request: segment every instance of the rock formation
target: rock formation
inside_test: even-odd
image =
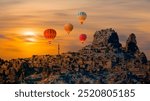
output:
[[[126,48],[127,52],[135,54],[133,53],[135,53],[140,50],[138,49],[140,48],[138,48],[135,34],[132,33],[129,37],[126,43]]]
[[[105,29],[107,30],[96,31],[94,35],[93,44],[92,42],[93,46],[103,47],[112,46],[114,48],[120,48],[121,46],[121,44],[119,42],[119,38],[117,33],[112,29]]]

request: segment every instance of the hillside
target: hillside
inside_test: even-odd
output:
[[[32,58],[18,59],[13,59],[9,61],[5,61],[0,58],[0,83],[30,83],[28,84],[37,83],[48,83],[61,84],[59,83],[66,84],[84,84],[82,83],[91,84],[123,84],[121,83],[128,84],[132,84],[141,83],[143,84],[150,83],[150,63],[147,59],[146,55],[138,48],[136,37],[135,33],[130,34],[126,42],[126,46],[122,48],[122,44],[119,42],[119,38],[117,32],[111,28],[109,29],[105,29],[95,32],[94,37],[92,44],[86,46],[77,52],[71,52],[63,53],[59,55],[44,55],[40,56],[36,55],[32,56]]]

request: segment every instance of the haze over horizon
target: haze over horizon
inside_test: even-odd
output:
[[[60,42],[61,52],[76,51],[80,49],[84,46],[91,43],[93,39],[93,35],[95,31],[107,28],[113,28],[118,34],[121,42],[124,46],[126,41],[128,37],[131,33],[135,33],[137,39],[138,45],[140,50],[144,52],[150,60],[150,32],[149,28],[150,24],[150,11],[149,13],[150,5],[150,0],[125,0],[127,1],[117,0],[114,1],[110,0],[105,1],[103,0],[61,0],[5,0],[1,0],[0,3],[1,8],[0,9],[0,40],[1,44],[0,51],[0,58],[6,59],[19,58],[31,57],[32,55],[57,54],[57,44]],[[51,45],[48,45],[47,40],[43,36],[43,31],[48,28],[54,28],[57,32],[57,37],[53,40]],[[87,19],[83,25],[80,24],[77,18],[77,14],[81,11],[85,11],[88,15]],[[71,23],[74,25],[74,29],[69,35],[65,32],[63,26],[67,23]],[[78,36],[82,33],[86,33],[88,36],[88,38],[84,45],[79,41]]]

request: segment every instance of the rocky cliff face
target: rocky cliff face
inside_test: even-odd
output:
[[[89,45],[85,47],[80,51],[82,55],[83,54],[88,54],[86,55],[92,54],[96,54],[96,56],[104,57],[103,58],[104,60],[117,61],[117,59],[119,60],[123,60],[124,62],[131,59],[133,60],[137,60],[141,62],[139,63],[147,63],[147,59],[144,53],[139,50],[137,43],[135,34],[130,34],[126,42],[126,46],[124,47],[122,47],[122,45],[119,41],[119,37],[117,33],[117,31],[116,33],[113,29],[109,28],[111,29],[105,29],[98,31],[95,32],[94,37],[92,44],[93,45]],[[142,62],[143,61],[145,62]]]
[[[92,44],[86,46],[77,52],[70,52],[64,53],[60,55],[45,55],[39,56],[35,55],[31,58],[23,59],[15,59],[8,61],[4,61],[0,58],[0,83],[72,83],[77,83],[75,84],[82,83],[150,83],[150,61],[149,63],[145,54],[139,50],[135,34],[132,33],[129,37],[126,42],[126,46],[122,47],[121,43],[119,42],[119,38],[117,32],[114,31],[116,30],[110,29],[102,29],[104,30],[97,31],[95,32],[94,37]]]
[[[95,32],[93,41],[92,45],[93,43],[93,46],[104,47],[110,46],[114,48],[120,48],[121,46],[121,44],[119,42],[119,38],[117,32],[116,32],[112,29],[104,29],[106,30],[97,31]]]
[[[126,51],[130,53],[134,53],[133,54],[139,51],[139,48],[138,48],[135,34],[132,33],[127,40],[126,45]]]

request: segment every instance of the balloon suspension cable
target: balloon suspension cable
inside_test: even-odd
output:
[[[48,41],[49,46],[51,43],[51,41]]]

